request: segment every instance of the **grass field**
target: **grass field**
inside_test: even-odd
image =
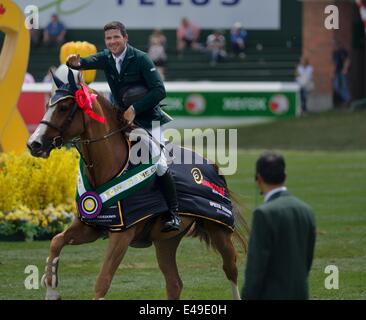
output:
[[[254,163],[259,154],[270,145],[273,149],[282,150],[287,162],[288,187],[291,192],[310,204],[316,213],[318,231],[314,262],[309,281],[310,285],[310,294],[312,299],[366,299],[366,136],[366,113],[352,114],[329,113],[320,115],[314,115],[293,121],[283,121],[239,129],[239,144],[241,148],[238,155],[238,173],[228,178],[228,183],[243,203],[242,210],[244,216],[250,222],[252,210],[263,200],[257,195],[253,180]],[[219,256],[205,248],[197,239],[184,239],[178,252],[178,264],[184,285],[182,299],[231,299],[231,290],[222,270]],[[153,247],[146,249],[130,249],[118,270],[107,298],[112,299],[165,299],[165,284],[156,262]],[[37,265],[41,277],[50,242],[14,243],[0,242],[0,299],[42,299],[44,295],[43,290],[25,290],[24,285],[24,270],[27,265]],[[61,255],[60,272],[60,291],[64,299],[89,299],[93,297],[93,288],[103,257],[107,241],[100,240],[93,244],[66,247]],[[326,265],[336,265],[339,270],[339,290],[326,290],[323,282],[327,276],[324,272]],[[243,252],[239,252],[239,284],[242,288],[245,259]]]

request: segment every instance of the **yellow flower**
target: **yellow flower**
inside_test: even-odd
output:
[[[23,221],[46,229],[52,222],[52,227],[61,230],[69,224],[77,213],[76,202],[75,204],[76,181],[79,157],[76,150],[70,150],[62,149],[53,151],[47,160],[32,157],[28,152],[21,155],[16,155],[12,153],[0,153],[0,221],[6,221],[10,222]]]
[[[58,205],[69,203],[73,201],[75,195],[77,170],[78,166],[78,153],[74,150],[61,149],[52,151],[50,158],[46,160],[32,157],[28,152],[21,155],[17,155],[10,153],[0,153],[0,211],[7,212],[11,211],[15,208],[26,213],[30,213],[30,209],[43,209],[48,208],[47,214],[51,214]]]

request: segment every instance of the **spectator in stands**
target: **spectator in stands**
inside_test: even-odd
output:
[[[240,22],[236,22],[232,27],[230,37],[232,50],[235,56],[239,56],[241,58],[245,58],[245,52],[244,54],[245,48],[245,43],[247,35],[247,31],[243,28],[241,23]]]
[[[220,30],[217,30],[213,32],[215,33],[210,34],[207,38],[206,45],[211,57],[210,64],[213,66],[220,62],[222,62],[225,58],[227,54],[226,53],[225,47],[226,45],[226,41],[224,36]]]
[[[200,30],[196,25],[191,22],[186,18],[181,19],[181,23],[176,32],[177,40],[177,51],[180,56],[183,52],[186,47],[189,47],[193,49],[197,49],[199,48],[198,39],[199,41]]]
[[[149,44],[151,44],[153,42],[157,42],[165,48],[167,43],[167,40],[165,36],[161,30],[159,29],[155,29],[151,35],[150,34],[149,40]]]
[[[23,83],[28,83],[26,84],[35,83],[35,80],[33,76],[28,72],[26,72]]]
[[[45,45],[49,46],[55,44],[60,45],[65,42],[66,30],[66,29],[63,23],[59,21],[58,15],[54,13],[51,17],[51,21],[50,22],[46,27],[43,34],[43,41]]]
[[[151,35],[149,39],[149,45],[148,54],[154,63],[161,76],[164,81],[165,79],[165,64],[167,60],[166,47],[167,40],[165,36],[160,29],[156,29]]]
[[[310,92],[314,87],[313,78],[312,80],[313,71],[313,67],[314,66],[310,65],[309,61],[306,57],[302,57],[298,66],[297,65],[296,74],[296,80],[300,87],[301,108],[302,114],[304,114],[308,111],[307,108],[307,99]]]
[[[348,74],[351,62],[348,52],[338,41],[334,41],[334,50],[332,55],[334,66],[334,72],[333,87],[335,103],[335,106],[342,105],[347,106],[351,99],[350,91],[349,91],[347,79]]]

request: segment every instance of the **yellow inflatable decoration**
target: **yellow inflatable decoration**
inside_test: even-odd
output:
[[[30,42],[30,37],[29,32],[25,27],[25,16],[18,6],[9,0],[0,0],[0,31],[5,34],[5,38],[0,55],[0,150],[5,152],[12,151],[20,153],[25,150],[27,140],[29,135],[25,124],[17,108],[17,103],[21,90],[28,63]]]
[[[78,54],[81,56],[79,57],[84,57],[97,53],[97,49],[96,49],[95,45],[85,41],[84,42],[79,41],[75,42],[70,42],[66,43],[61,47],[60,54],[60,63],[65,65],[67,57],[71,54]],[[84,70],[82,72],[84,80],[87,84],[93,82],[96,76],[96,70]]]

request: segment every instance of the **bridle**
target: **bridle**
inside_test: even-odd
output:
[[[60,126],[55,125],[50,122],[46,120],[41,120],[40,123],[45,125],[57,131],[58,131],[59,135],[53,138],[53,140],[51,144],[54,148],[60,148],[65,145],[63,136],[64,132],[68,129],[72,122],[74,118],[78,108],[78,107],[75,101],[72,108],[73,109],[69,113],[66,119],[62,125]]]
[[[82,144],[89,145],[89,144],[105,140],[118,133],[126,129],[131,125],[128,123],[122,127],[98,138],[81,140],[79,137],[70,140],[64,143],[64,139],[63,135],[69,127],[74,119],[76,113],[78,109],[77,103],[75,101],[72,109],[64,122],[61,126],[57,126],[46,120],[39,121],[40,123],[48,126],[59,132],[59,135],[53,138],[51,145],[55,148],[60,148],[66,144],[70,144],[73,145],[78,144]],[[83,119],[83,125],[85,129],[85,122]]]
[[[61,126],[57,126],[49,121],[45,120],[40,121],[40,124],[43,124],[57,131],[60,134],[53,138],[51,145],[53,148],[57,148],[59,149],[67,144],[75,147],[84,163],[85,167],[92,169],[92,174],[94,182],[94,171],[93,169],[94,165],[92,162],[87,162],[79,146],[80,144],[86,146],[86,147],[90,144],[108,139],[112,136],[123,131],[128,128],[132,124],[128,123],[121,127],[113,131],[98,138],[81,140],[80,137],[77,137],[65,142],[64,139],[64,134],[70,126],[73,121],[77,111],[78,111],[78,106],[75,100],[73,106],[67,117]],[[84,116],[83,119],[84,132],[86,127]],[[89,156],[89,151],[87,147],[86,149]]]

